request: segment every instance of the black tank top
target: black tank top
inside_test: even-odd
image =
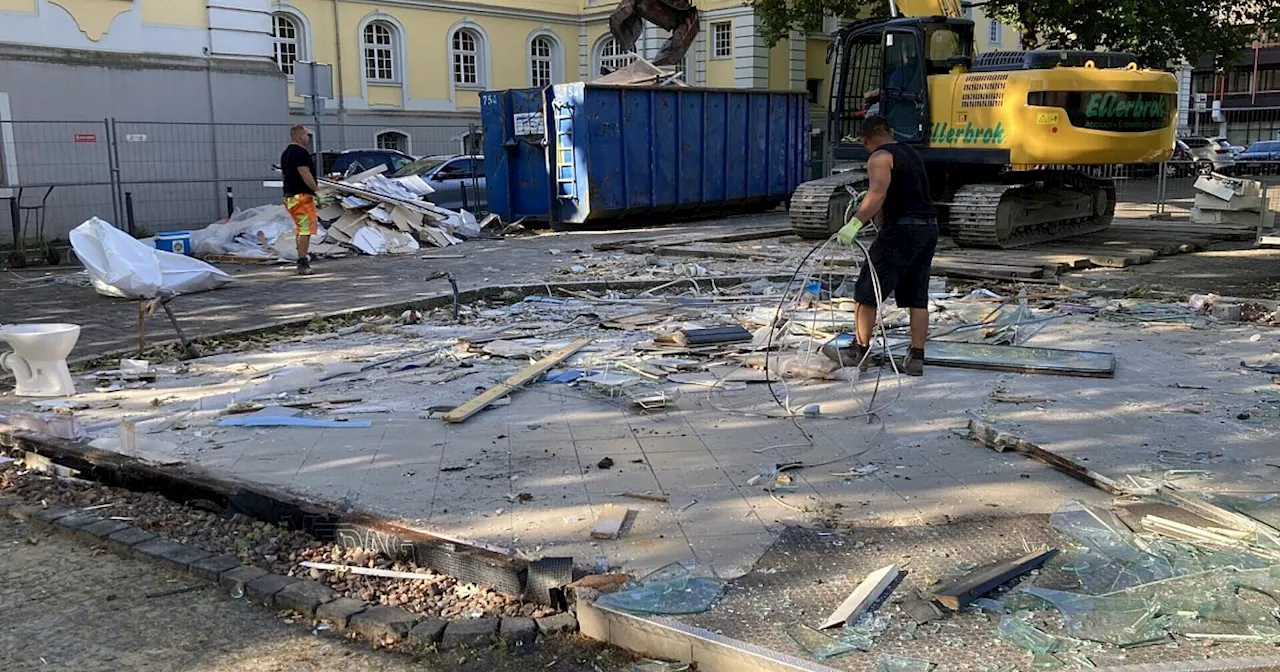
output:
[[[887,144],[876,150],[890,153],[893,158],[891,180],[882,209],[884,222],[892,222],[905,217],[930,218],[936,217],[936,211],[931,199],[929,182],[923,159],[913,147],[895,142]]]

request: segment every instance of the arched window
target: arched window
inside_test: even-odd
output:
[[[406,154],[410,153],[410,138],[407,134],[397,131],[383,131],[376,136],[376,147],[379,149],[391,150],[401,152]]]
[[[628,65],[636,60],[636,54],[629,52],[622,52],[615,38],[607,35],[598,46],[597,73],[605,70],[613,71]]]
[[[481,33],[475,29],[463,27],[455,30],[450,41],[454,86],[476,88],[485,86],[484,39]]]
[[[555,63],[557,54],[556,43],[549,37],[542,34],[533,38],[530,42],[530,80],[531,86],[539,88],[545,87],[554,83],[555,75]]]
[[[300,60],[305,60],[305,55],[302,48],[303,36],[299,20],[295,17],[286,13],[275,13],[272,18],[273,22],[273,47],[274,59],[281,71],[289,76],[293,76],[296,62]]]
[[[399,78],[396,55],[398,50],[398,34],[394,26],[382,21],[374,21],[365,26],[362,33],[362,40],[364,59],[365,76],[368,81],[381,82],[396,82]]]

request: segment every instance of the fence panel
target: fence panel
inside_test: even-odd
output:
[[[114,219],[119,209],[112,191],[113,163],[110,151],[110,128],[106,120],[77,122],[57,121],[0,121],[0,138],[13,138],[13,143],[0,142],[0,244],[12,243],[15,205],[19,208],[18,218],[25,226],[23,237],[34,241],[38,235],[37,226],[40,216],[44,219],[43,236],[48,239],[64,236],[70,228],[91,216]],[[43,203],[43,210],[34,209]]]

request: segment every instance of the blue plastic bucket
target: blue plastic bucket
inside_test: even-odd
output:
[[[191,252],[190,231],[172,231],[155,234],[155,247],[160,250],[191,256]]]

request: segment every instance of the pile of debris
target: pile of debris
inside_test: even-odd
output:
[[[434,190],[418,176],[385,177],[385,165],[338,181],[321,179],[318,195],[318,214],[323,226],[312,236],[310,253],[324,257],[340,256],[353,252],[369,255],[414,253],[423,244],[438,247],[451,246],[482,235],[482,229],[497,222],[497,215],[490,215],[481,223],[467,210],[452,211],[434,204],[428,199]],[[256,262],[278,259],[292,262],[297,259],[294,225],[284,206],[272,204],[238,212],[232,217],[192,233],[192,252],[209,261]]]
[[[1228,177],[1215,173],[1199,178],[1194,185],[1196,193],[1190,217],[1192,222],[1209,232],[1234,233],[1253,238],[1261,231],[1272,229],[1268,209],[1268,204],[1262,193],[1261,181]]]

